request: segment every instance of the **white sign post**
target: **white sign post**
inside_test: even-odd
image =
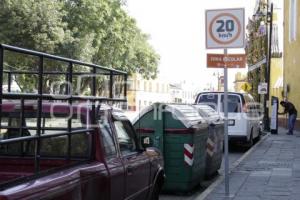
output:
[[[245,12],[243,8],[236,9],[230,9],[210,10],[206,10],[206,49],[224,49],[224,54],[226,57],[228,48],[244,48],[245,42],[245,16]],[[224,136],[225,150],[225,165],[224,169],[225,173],[225,194],[228,198],[230,196],[229,191],[229,170],[228,147],[228,75],[227,66],[224,66],[224,117],[225,121],[224,126]]]

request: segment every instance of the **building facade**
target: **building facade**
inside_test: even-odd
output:
[[[284,62],[283,77],[284,89],[283,94],[285,98],[293,103],[298,111],[300,113],[300,83],[299,85],[300,75],[299,69],[300,63],[300,58],[299,54],[300,50],[300,13],[299,15],[300,9],[300,0],[284,0],[284,59],[283,64]],[[298,113],[297,123],[296,124],[299,128],[299,115]]]
[[[145,79],[139,74],[134,74],[128,78],[127,100],[127,104],[122,109],[132,112],[138,112],[150,105],[156,102],[167,103],[178,103],[189,104],[194,103],[196,94],[196,90],[193,90],[193,84],[190,84],[184,81],[177,83],[171,83],[163,79],[148,79],[150,80]]]
[[[135,74],[128,78],[127,106],[127,110],[132,111],[139,111],[148,106],[156,102],[171,102],[171,98],[170,89],[169,83],[163,80],[155,79],[150,79],[148,80],[143,78],[141,74]]]

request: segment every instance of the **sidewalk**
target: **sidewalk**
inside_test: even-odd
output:
[[[293,135],[286,135],[287,130],[280,128],[278,135],[269,135],[261,142],[255,146],[251,153],[237,166],[230,172],[229,179],[230,197],[225,197],[225,189],[224,178],[219,185],[215,186],[211,191],[204,199],[207,200],[228,200],[226,199],[235,200],[300,200],[300,132],[295,131]]]

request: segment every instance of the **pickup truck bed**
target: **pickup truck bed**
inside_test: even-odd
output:
[[[107,169],[103,163],[96,162],[92,163],[79,165],[73,167],[60,170],[55,173],[50,173],[46,175],[41,174],[40,178],[36,178],[21,182],[15,186],[11,186],[0,193],[0,199],[45,199],[101,199],[109,199],[110,192],[108,183],[109,177],[107,171]],[[21,175],[27,175],[25,172]]]
[[[22,178],[34,175],[35,170],[34,161],[33,159],[17,158],[1,158],[0,156],[0,184],[2,184],[6,182],[11,181],[18,178]],[[68,165],[73,162],[62,160],[58,160],[51,159],[47,160],[41,160],[40,163],[40,167],[42,171],[46,171]]]

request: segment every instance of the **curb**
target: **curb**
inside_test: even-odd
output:
[[[254,146],[250,149],[240,158],[232,164],[232,168],[229,170],[229,174],[231,174],[233,170],[257,148],[262,142],[266,140],[266,138],[271,134],[269,133],[268,133],[262,137]],[[226,178],[222,175],[216,179],[216,180],[197,197],[196,196],[195,200],[204,200],[219,184]]]

